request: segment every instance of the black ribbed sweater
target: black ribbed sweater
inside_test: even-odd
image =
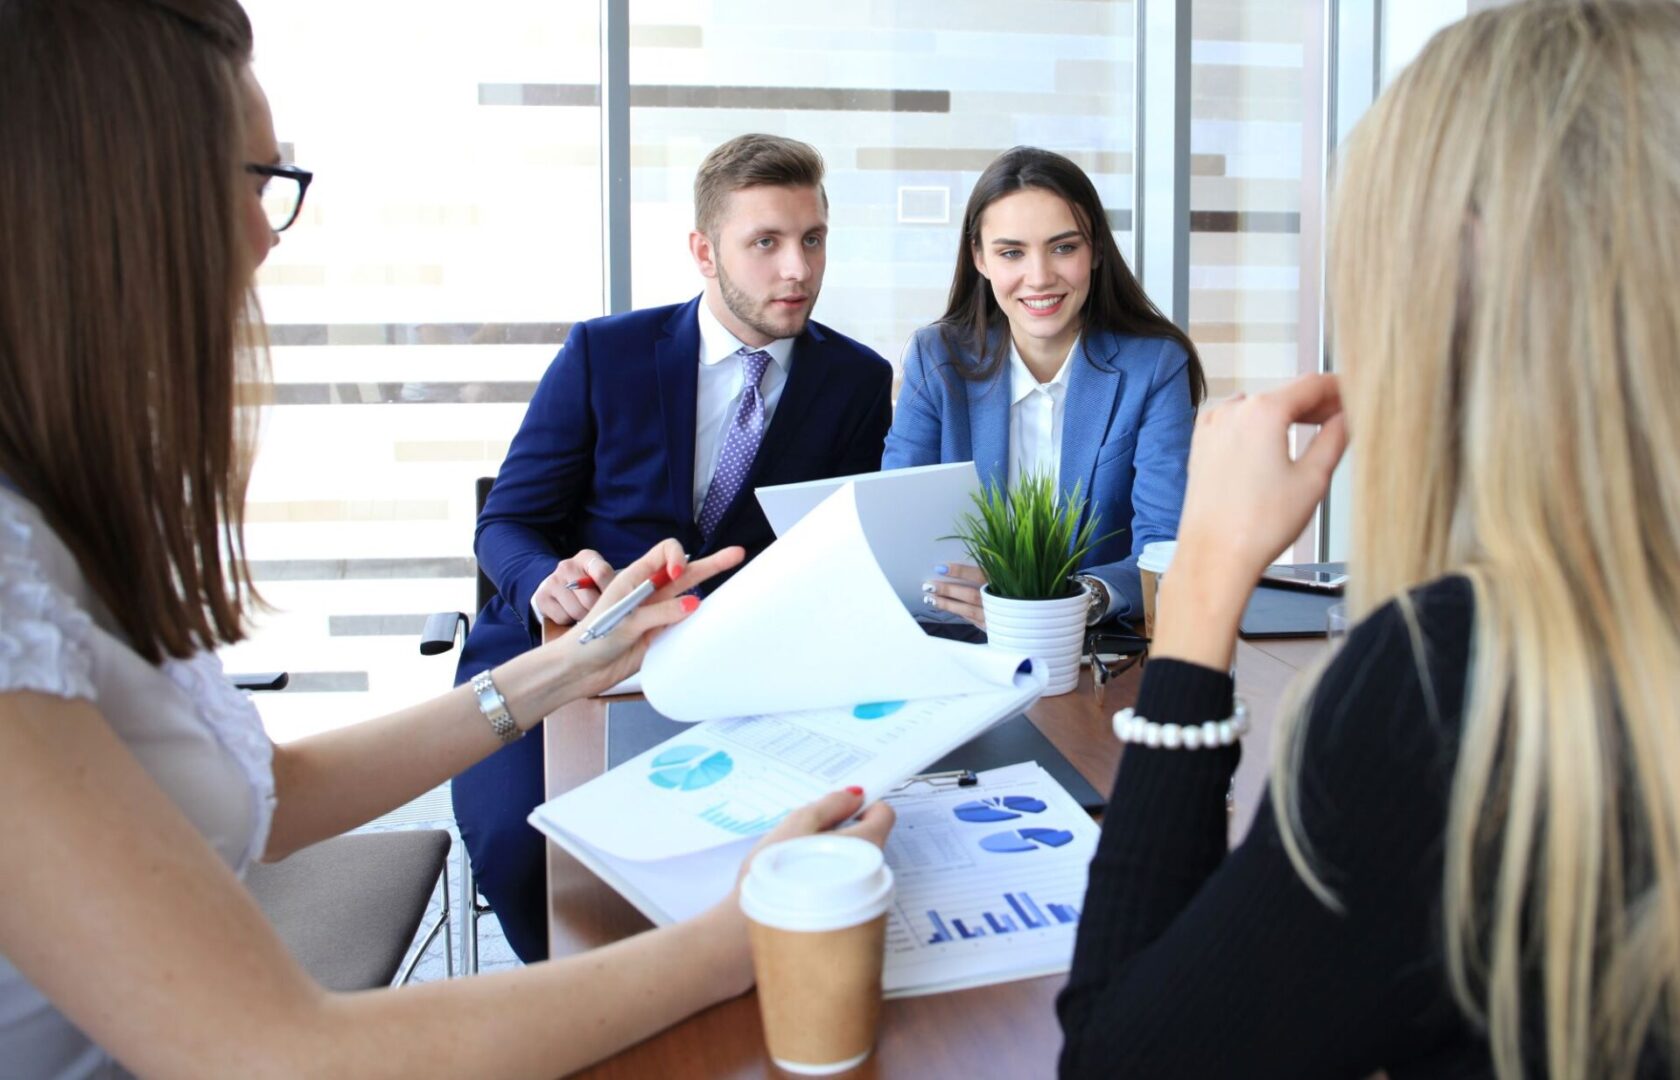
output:
[[[1425,646],[1430,702],[1399,609],[1392,603],[1355,628],[1322,680],[1307,714],[1308,733],[1299,784],[1303,821],[1320,873],[1344,904],[1346,915],[1334,913],[1306,889],[1282,847],[1269,797],[1244,841],[1228,853],[1225,793],[1240,756],[1237,748],[1189,751],[1128,747],[1123,756],[1092,868],[1071,975],[1057,1005],[1066,1040],[1060,1062],[1063,1077],[1366,1077],[1381,1069],[1392,1079],[1490,1075],[1487,1039],[1459,1012],[1449,993],[1440,925],[1444,828],[1461,716],[1474,613],[1469,581],[1453,576],[1413,593]],[[1152,721],[1186,724],[1229,715],[1233,688],[1228,676],[1193,664],[1155,659],[1143,679],[1136,711]]]

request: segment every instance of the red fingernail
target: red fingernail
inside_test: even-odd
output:
[[[686,595],[681,598],[680,602],[682,607],[685,612],[690,613],[694,612],[700,606],[701,600],[698,596]]]
[[[667,573],[670,579],[674,580],[680,577],[684,572],[685,568],[680,564],[673,562],[667,565]]]
[[[861,798],[864,794],[864,790],[859,786],[850,786],[845,789],[848,793]]]

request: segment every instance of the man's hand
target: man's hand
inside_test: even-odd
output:
[[[581,620],[599,601],[601,593],[615,576],[614,568],[597,552],[586,549],[569,558],[559,561],[555,569],[541,584],[533,595],[532,606],[538,616],[562,626],[573,624]],[[594,587],[572,589],[568,586],[582,579],[592,579]]]

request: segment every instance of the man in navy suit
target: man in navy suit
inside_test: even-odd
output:
[[[705,283],[701,295],[688,303],[590,320],[576,325],[539,385],[478,520],[475,548],[480,565],[497,589],[468,635],[457,672],[457,684],[539,643],[543,617],[563,625],[578,621],[599,597],[595,590],[566,587],[586,575],[600,581],[666,537],[676,537],[693,558],[739,544],[750,559],[775,539],[753,488],[878,470],[891,416],[891,366],[874,351],[810,320],[826,267],[827,203],[820,155],[804,143],[766,135],[743,135],[712,151],[695,180],[696,224],[689,247]],[[528,962],[548,955],[544,840],[525,820],[543,797],[542,737],[535,735],[508,746],[454,779],[454,810],[482,892],[498,914],[513,951]]]

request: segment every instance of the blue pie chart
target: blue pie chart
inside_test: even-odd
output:
[[[729,775],[733,767],[732,759],[724,751],[713,751],[703,746],[683,745],[665,750],[653,759],[649,780],[654,785],[668,790],[693,791],[708,787]]]
[[[866,703],[855,706],[852,712],[855,719],[870,721],[882,719],[895,713],[904,707],[906,701],[893,701]]]
[[[952,810],[954,814],[960,821],[985,823],[1016,819],[1023,814],[1035,814],[1044,812],[1047,807],[1043,801],[1029,796],[1001,796],[961,803]]]
[[[996,853],[1024,853],[1047,847],[1053,848],[1063,846],[1074,840],[1071,831],[1042,828],[1024,828],[993,834],[982,839],[979,845],[985,850]]]

